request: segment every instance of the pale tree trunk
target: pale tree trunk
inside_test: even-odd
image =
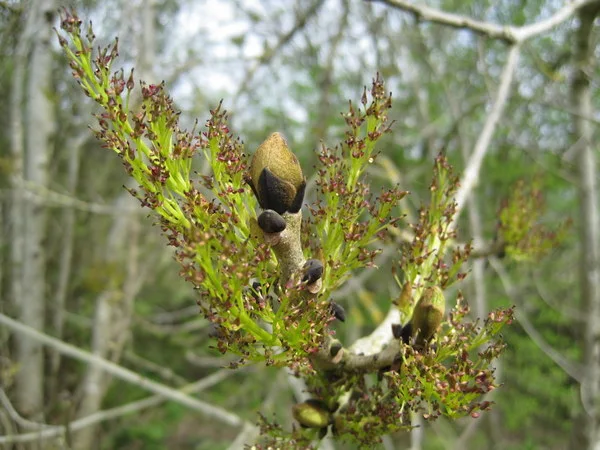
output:
[[[4,292],[4,288],[3,284],[4,276],[3,277],[4,269],[4,265],[5,261],[3,257],[4,251],[7,246],[5,235],[8,230],[9,229],[5,228],[6,220],[4,216],[4,204],[2,199],[0,199],[0,293]],[[0,305],[0,313],[9,313],[4,308],[8,306],[3,301]],[[2,332],[0,330],[0,342],[7,342],[3,338]],[[0,348],[0,357],[3,356],[1,346]]]
[[[139,216],[128,214],[116,215],[109,236],[109,241],[107,246],[106,261],[109,265],[124,267],[124,277],[119,286],[105,291],[97,298],[92,334],[92,353],[117,362],[129,336],[134,300],[142,284],[142,278],[138,269],[138,244],[137,239],[139,224]],[[155,57],[155,35],[154,24],[156,19],[153,0],[142,0],[139,4],[135,16],[141,18],[140,42],[138,44],[138,59],[136,63],[136,73],[146,81],[151,81],[151,67]],[[98,411],[112,378],[96,366],[88,366],[80,391],[82,399],[77,412],[77,418],[85,417]],[[75,434],[74,448],[92,448],[96,427],[88,427]],[[123,192],[115,206],[117,210],[132,210],[139,207],[138,202],[133,199],[128,192]],[[128,187],[136,188],[137,184],[131,180]],[[123,249],[129,247],[128,255],[123,255]],[[136,99],[132,99],[131,104],[137,104]]]
[[[578,155],[577,160],[579,196],[580,240],[581,259],[580,276],[583,313],[588,318],[585,333],[584,360],[585,374],[581,389],[581,397],[584,408],[584,420],[575,422],[581,424],[580,435],[583,439],[577,444],[578,448],[599,449],[600,445],[600,262],[599,258],[600,246],[600,229],[597,192],[596,149],[592,144],[592,129],[587,117],[593,117],[589,76],[594,72],[594,49],[591,45],[594,21],[600,10],[598,2],[580,10],[578,15],[580,24],[576,34],[574,59],[575,69],[572,87],[572,98],[574,110],[578,112],[574,117],[574,131]]]
[[[10,242],[10,256],[9,260],[10,272],[9,288],[10,308],[15,314],[19,309],[23,296],[22,292],[23,286],[22,270],[23,264],[23,243],[25,239],[23,227],[23,204],[24,200],[23,187],[24,132],[23,116],[24,80],[27,63],[27,57],[29,50],[33,18],[32,15],[27,18],[24,29],[19,37],[14,57],[14,65],[11,86],[11,164],[12,168],[10,180],[11,193],[8,214]]]
[[[12,223],[13,255],[16,265],[12,274],[12,300],[16,307],[20,322],[39,330],[43,329],[46,288],[44,239],[46,210],[43,205],[24,199],[22,189],[23,183],[45,187],[48,180],[48,166],[50,151],[50,141],[55,126],[52,102],[48,96],[51,89],[53,55],[51,50],[52,28],[56,5],[54,0],[36,0],[30,4],[22,45],[17,56],[19,67],[15,74],[13,89],[18,90],[14,95],[13,124],[13,153],[16,163],[13,186],[17,191],[14,196]],[[17,377],[16,401],[21,412],[26,415],[41,414],[44,403],[44,385],[43,354],[41,345],[27,338],[16,339],[16,353],[19,365]]]
[[[33,27],[32,16],[28,16],[24,29],[19,37],[14,57],[14,65],[11,83],[11,116],[10,120],[11,144],[11,165],[12,169],[10,180],[11,194],[8,213],[10,242],[10,285],[9,290],[12,309],[16,310],[22,298],[22,272],[23,259],[22,250],[24,238],[23,229],[23,167],[24,147],[23,114],[22,110],[24,101],[23,84],[26,71],[27,59],[30,43],[31,31]]]
[[[62,339],[65,319],[65,308],[69,283],[71,278],[73,253],[75,238],[74,232],[75,228],[76,211],[74,207],[66,206],[63,211],[61,226],[61,251],[58,263],[58,280],[51,310],[52,332],[56,338]],[[68,153],[68,169],[65,190],[69,195],[75,196],[79,176],[81,148],[91,135],[82,122],[80,129],[85,131],[72,139],[66,141],[65,148]],[[58,386],[61,357],[60,353],[54,349],[48,349],[50,364],[49,385],[49,392],[51,396],[51,405],[58,392]],[[81,116],[89,117],[90,110],[86,108]]]

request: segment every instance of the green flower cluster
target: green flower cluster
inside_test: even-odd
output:
[[[535,179],[532,183],[526,184],[523,180],[519,180],[511,190],[511,194],[503,203],[499,212],[498,239],[503,251],[507,256],[516,261],[535,261],[544,256],[562,240],[571,223],[568,219],[554,230],[550,229],[542,223],[542,216],[546,210],[545,202],[540,185],[540,179]]]
[[[392,101],[378,75],[368,92],[365,88],[359,107],[351,104],[344,118],[348,129],[343,142],[335,148],[323,147],[319,154],[316,201],[309,205],[310,217],[303,221],[302,212],[306,182],[300,163],[280,133],[270,135],[250,159],[240,139],[231,134],[222,104],[213,110],[202,131],[179,129],[177,112],[163,85],[141,84],[141,106],[135,110],[129,103],[136,85],[132,75],[111,69],[118,52],[118,42],[94,54],[92,26],[82,35],[82,23],[74,13],[63,12],[60,40],[74,74],[84,92],[101,107],[95,134],[105,147],[114,150],[139,186],[130,191],[144,206],[152,210],[181,267],[181,275],[197,289],[201,313],[214,324],[211,333],[219,350],[240,355],[240,363],[251,361],[289,367],[304,377],[314,398],[294,406],[293,415],[303,427],[289,432],[263,418],[264,442],[256,447],[308,448],[313,440],[330,432],[367,446],[377,442],[384,433],[411,428],[410,415],[419,411],[429,419],[476,414],[490,406],[480,397],[495,387],[490,363],[504,348],[498,337],[501,328],[512,320],[512,310],[494,312],[481,326],[466,319],[467,308],[461,301],[445,320],[444,289],[463,276],[459,268],[469,255],[470,247],[459,249],[453,247],[454,192],[458,183],[442,155],[435,160],[430,204],[420,210],[419,222],[412,226],[414,240],[405,247],[395,272],[403,293],[394,302],[401,314],[401,322],[392,326],[390,343],[377,354],[367,355],[354,354],[331,337],[330,322],[345,319],[344,309],[329,300],[331,294],[358,269],[372,266],[380,243],[393,240],[399,221],[396,205],[408,193],[396,187],[373,194],[363,175],[377,157],[376,147],[382,135],[390,130],[387,114]],[[207,176],[193,170],[199,159],[211,170]]]
[[[139,110],[130,110],[131,93],[135,88],[132,72],[126,79],[122,71],[113,72],[112,65],[118,54],[118,41],[93,56],[93,36],[91,25],[83,37],[80,20],[75,14],[64,12],[61,27],[68,39],[59,34],[60,42],[67,56],[74,75],[85,93],[102,107],[95,134],[105,147],[112,149],[122,160],[127,171],[140,185],[130,193],[156,213],[160,226],[182,267],[181,275],[194,285],[199,294],[199,304],[203,313],[213,324],[219,350],[239,354],[243,360],[264,361],[270,364],[287,365],[292,361],[305,359],[308,352],[315,352],[324,339],[325,327],[333,318],[331,308],[306,289],[308,283],[302,283],[301,267],[305,263],[299,243],[300,206],[304,192],[293,196],[297,205],[289,210],[273,192],[280,192],[284,197],[305,181],[293,153],[286,149],[292,170],[274,166],[281,158],[281,152],[275,155],[269,139],[251,162],[244,152],[242,143],[229,132],[226,113],[220,105],[214,109],[202,132],[180,130],[177,113],[163,85],[141,85],[142,103]],[[287,238],[275,245],[266,238],[271,234],[257,228],[255,212],[257,200],[263,208],[274,207],[286,217]],[[193,171],[193,163],[202,155],[212,172],[205,177]],[[291,261],[285,250],[290,248],[290,241],[296,242],[295,260]],[[280,176],[292,178],[291,185],[284,179],[280,186],[272,186]],[[282,281],[280,266],[288,267]],[[269,174],[266,182],[262,172]],[[276,144],[287,146],[284,141]]]

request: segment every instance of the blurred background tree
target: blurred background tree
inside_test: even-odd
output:
[[[496,368],[505,386],[493,398],[498,407],[478,418],[454,422],[439,420],[411,432],[387,437],[382,445],[387,449],[496,448],[501,449],[592,448],[599,443],[600,333],[599,216],[595,138],[598,119],[596,2],[435,1],[426,3],[433,11],[404,1],[354,2],[347,0],[296,2],[261,1],[113,0],[105,2],[84,1],[79,5],[81,17],[91,17],[102,42],[119,35],[121,56],[147,81],[165,80],[187,124],[208,118],[207,111],[224,98],[236,131],[252,150],[274,130],[284,132],[308,175],[321,142],[339,142],[348,98],[356,99],[377,71],[393,93],[395,125],[369,175],[378,185],[398,184],[412,193],[403,202],[410,223],[428,194],[432,159],[443,150],[459,172],[472,167],[476,182],[459,219],[464,241],[473,238],[477,257],[470,262],[470,274],[460,286],[478,318],[496,306],[516,305],[518,322],[505,337],[510,347]],[[4,327],[0,327],[1,443],[32,448],[242,448],[239,424],[227,421],[221,411],[234,411],[243,419],[254,423],[257,410],[291,420],[290,405],[300,393],[285,372],[255,366],[235,373],[220,368],[229,362],[212,349],[207,322],[199,316],[194,296],[146,215],[120,186],[128,182],[116,158],[99,147],[85,126],[91,123],[92,104],[81,99],[51,30],[57,23],[58,0],[0,1],[0,99],[0,174],[0,285],[0,313],[163,384],[178,388],[187,384],[213,415],[198,415],[181,403],[147,399],[145,391],[112,376],[93,365],[78,362]],[[500,260],[493,244],[501,241],[500,208],[519,186],[519,180],[535,181],[547,205],[540,222],[554,224],[572,218],[573,226],[548,257],[517,264],[512,256]],[[333,297],[347,309],[348,321],[336,329],[341,341],[350,342],[379,325],[398,289],[389,269],[398,252],[390,246],[377,259],[379,268],[349,280]],[[519,27],[544,22],[564,10],[561,20],[532,36],[476,32],[451,22],[455,17],[435,12],[448,12],[485,23]],[[72,428],[57,441],[40,437],[38,422],[56,428],[71,422]],[[309,180],[307,199],[311,199],[315,180]],[[9,442],[30,433],[24,444]]]

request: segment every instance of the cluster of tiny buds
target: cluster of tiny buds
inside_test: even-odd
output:
[[[198,304],[211,324],[218,351],[233,351],[245,359],[261,360],[270,365],[283,358],[274,349],[292,354],[286,363],[309,376],[314,397],[293,407],[293,415],[302,426],[318,430],[320,438],[329,430],[336,434],[351,434],[361,444],[372,445],[386,432],[410,428],[410,411],[422,411],[423,404],[430,406],[423,416],[430,421],[442,414],[442,406],[454,413],[467,413],[475,416],[490,407],[490,402],[469,400],[495,389],[493,371],[486,367],[504,349],[501,343],[492,341],[476,356],[468,346],[483,335],[495,336],[501,326],[512,321],[512,311],[495,311],[480,327],[464,321],[466,306],[461,305],[442,323],[445,311],[442,289],[457,276],[454,267],[468,257],[469,248],[453,252],[451,266],[438,257],[432,264],[432,273],[408,323],[391,326],[395,339],[389,349],[394,361],[381,370],[392,358],[374,367],[352,372],[343,370],[351,356],[327,327],[332,320],[346,321],[344,307],[333,301],[325,301],[324,284],[336,276],[341,280],[348,270],[371,265],[378,251],[369,244],[398,221],[390,212],[406,193],[395,187],[374,197],[361,177],[365,168],[377,157],[373,144],[390,128],[386,117],[392,101],[379,76],[372,83],[369,106],[365,88],[358,108],[351,104],[344,117],[349,129],[342,144],[332,150],[322,146],[317,184],[321,197],[332,203],[328,206],[318,202],[310,207],[314,220],[337,229],[337,240],[319,243],[337,246],[326,256],[350,249],[344,256],[305,259],[302,247],[302,212],[306,182],[299,163],[280,133],[273,133],[257,150],[248,164],[241,141],[232,137],[221,103],[213,111],[202,133],[182,131],[178,126],[179,115],[162,84],[141,84],[142,104],[140,112],[130,113],[127,101],[134,86],[133,71],[112,73],[110,68],[118,53],[118,42],[99,51],[90,68],[89,60],[94,36],[90,25],[84,40],[81,36],[81,19],[64,10],[61,28],[77,42],[77,53],[69,49],[67,40],[59,35],[60,45],[66,49],[74,75],[86,93],[105,109],[98,116],[98,138],[121,157],[128,172],[135,177],[141,187],[129,191],[143,203],[160,214],[159,224],[181,265],[181,274],[202,294]],[[401,264],[419,267],[428,259],[427,236],[435,232],[444,243],[454,236],[445,227],[455,212],[455,204],[446,201],[458,184],[453,178],[438,177],[431,186],[431,193],[441,198],[439,214],[446,222],[422,211],[412,249]],[[242,224],[252,235],[239,239],[240,223],[249,218],[235,208],[250,187],[262,209],[252,224]],[[211,156],[213,174],[190,181],[188,160],[200,150]],[[316,363],[325,347],[331,369],[318,372]],[[440,156],[436,161],[436,174],[449,172],[448,162]],[[292,433],[289,444],[308,443],[301,433]],[[453,357],[443,362],[437,358],[437,345]],[[367,383],[365,373],[379,373],[378,383]],[[272,274],[272,253],[277,257],[280,274]],[[277,434],[281,429],[262,422],[267,432]],[[345,405],[339,406],[340,392],[350,393]],[[163,193],[171,189],[179,195],[176,202]],[[200,192],[203,187],[209,189],[215,198],[207,198]],[[375,118],[377,123],[364,132],[363,127]],[[246,246],[257,229],[258,241]],[[293,339],[285,341],[286,331]],[[399,298],[398,307],[407,299]],[[448,326],[452,332],[441,333]]]

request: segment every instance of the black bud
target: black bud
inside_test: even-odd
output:
[[[403,326],[400,324],[392,324],[391,326],[393,335],[395,339],[401,339],[402,337]]]
[[[346,316],[346,314],[344,308],[340,305],[333,301],[330,301],[330,306],[332,313],[336,319],[342,322],[345,322]]]
[[[251,279],[248,287],[243,290],[248,291],[253,298],[257,300],[260,298],[261,294],[261,290],[262,286],[260,282],[256,279]]]
[[[304,282],[308,284],[312,284],[322,277],[324,269],[322,262],[316,259],[310,259],[305,263],[304,268],[304,274],[302,278],[302,282]]]
[[[377,378],[378,382],[381,382],[383,380],[384,374],[390,371],[391,370],[391,366],[385,366],[381,368],[380,368],[377,373]]]
[[[310,398],[305,401],[305,403],[310,405],[316,408],[327,410],[329,409],[326,404],[322,400],[313,398]]]
[[[331,344],[329,351],[331,357],[334,358],[335,358],[342,349],[343,347],[341,343],[339,342],[335,342]]]
[[[283,136],[279,133],[272,133],[259,147],[253,156],[250,164],[249,177],[254,192],[262,208],[275,210],[279,214],[286,212],[295,213],[299,211],[302,204],[306,182],[297,158],[290,150]]]
[[[305,191],[306,186],[306,182],[304,181],[303,181],[298,188],[296,195],[289,207],[288,210],[291,213],[297,213],[301,209]]]
[[[261,229],[266,233],[279,233],[286,229],[286,223],[282,216],[275,211],[268,209],[262,212],[258,217],[258,224]]]
[[[259,201],[262,207],[272,209],[282,215],[295,200],[296,190],[292,183],[279,178],[275,175],[266,167],[261,173],[258,182],[258,188],[260,196]]]
[[[404,344],[408,344],[410,341],[411,335],[412,337],[413,329],[412,322],[410,322],[404,326],[401,330],[400,337],[402,341]]]

